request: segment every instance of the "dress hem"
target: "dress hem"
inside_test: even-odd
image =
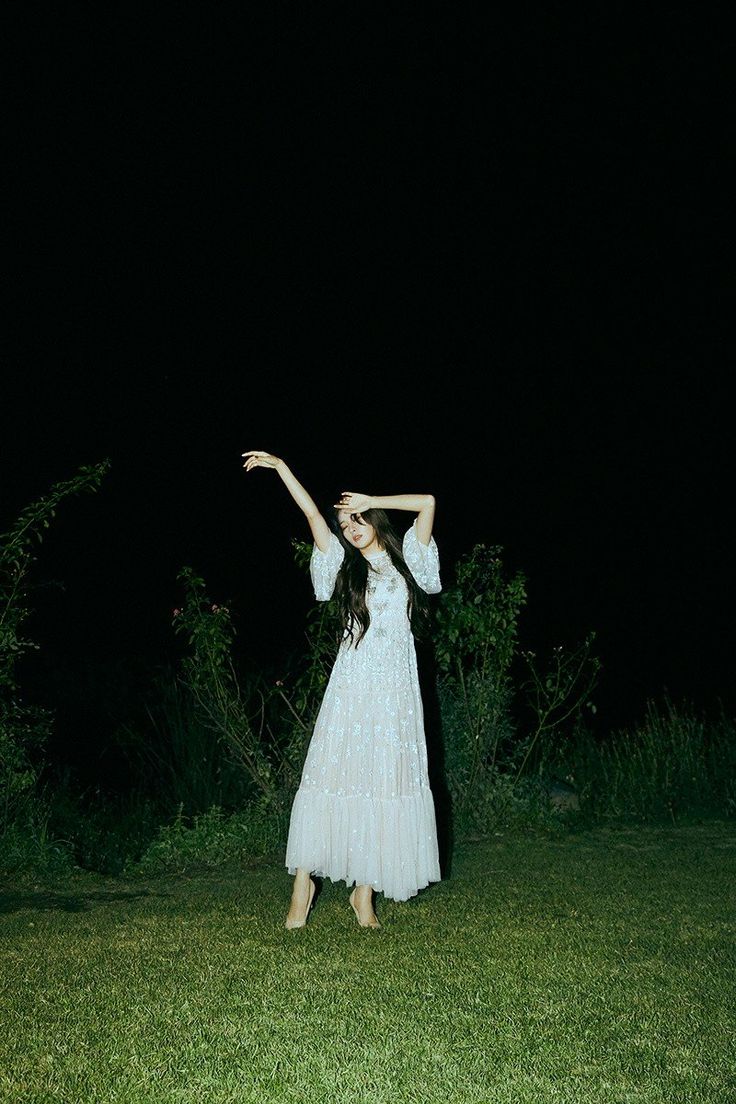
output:
[[[437,884],[442,881],[441,876],[430,878],[405,895],[395,896],[383,890],[380,885],[376,885],[372,882],[357,882],[355,878],[350,879],[345,875],[335,875],[319,869],[310,869],[310,876],[321,878],[327,878],[335,884],[344,881],[347,888],[359,884],[370,884],[375,892],[383,894],[386,899],[393,900],[400,902],[406,901],[416,896],[423,890],[427,888],[432,884]],[[286,863],[287,870],[289,875],[295,875],[298,867],[291,867]]]
[[[336,795],[310,787],[300,786],[294,801],[284,864],[291,875],[300,868],[335,882],[343,881],[349,886],[353,884],[368,885],[388,898],[399,901],[408,900],[431,883],[441,881],[433,797],[430,787],[425,785],[408,794],[382,798],[372,795]]]

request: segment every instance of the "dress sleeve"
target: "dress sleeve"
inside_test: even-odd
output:
[[[345,551],[335,534],[331,532],[328,550],[324,553],[314,543],[310,564],[310,572],[317,601],[329,601],[332,596],[337,575],[345,555]]]
[[[439,571],[439,553],[434,537],[431,536],[429,546],[419,542],[416,531],[417,518],[406,533],[403,542],[403,553],[405,561],[418,585],[428,594],[435,594],[442,590]]]

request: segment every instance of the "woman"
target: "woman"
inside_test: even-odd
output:
[[[345,491],[330,516],[331,527],[283,460],[263,451],[244,452],[246,472],[258,467],[274,468],[307,518],[315,541],[309,568],[317,601],[327,601],[335,595],[341,616],[339,649],[315,724],[291,814],[285,862],[289,873],[295,875],[291,903],[285,925],[289,929],[305,925],[315,892],[311,873],[356,884],[349,901],[361,927],[380,928],[373,906],[374,889],[395,900],[406,900],[433,881],[441,881],[434,802],[430,786],[414,636],[428,621],[426,595],[440,592],[438,549],[432,535],[435,501],[432,495],[369,496]],[[384,509],[416,511],[417,516],[400,543]]]

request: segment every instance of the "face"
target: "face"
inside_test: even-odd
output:
[[[360,514],[352,515],[345,511],[338,511],[338,519],[344,538],[351,544],[358,548],[364,549],[372,544],[375,538],[375,530],[373,526],[363,520]]]

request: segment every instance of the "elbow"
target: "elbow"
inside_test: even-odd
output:
[[[441,583],[437,580],[429,580],[431,581],[426,581],[419,584],[424,593],[428,595],[432,595],[440,593],[442,589]]]

